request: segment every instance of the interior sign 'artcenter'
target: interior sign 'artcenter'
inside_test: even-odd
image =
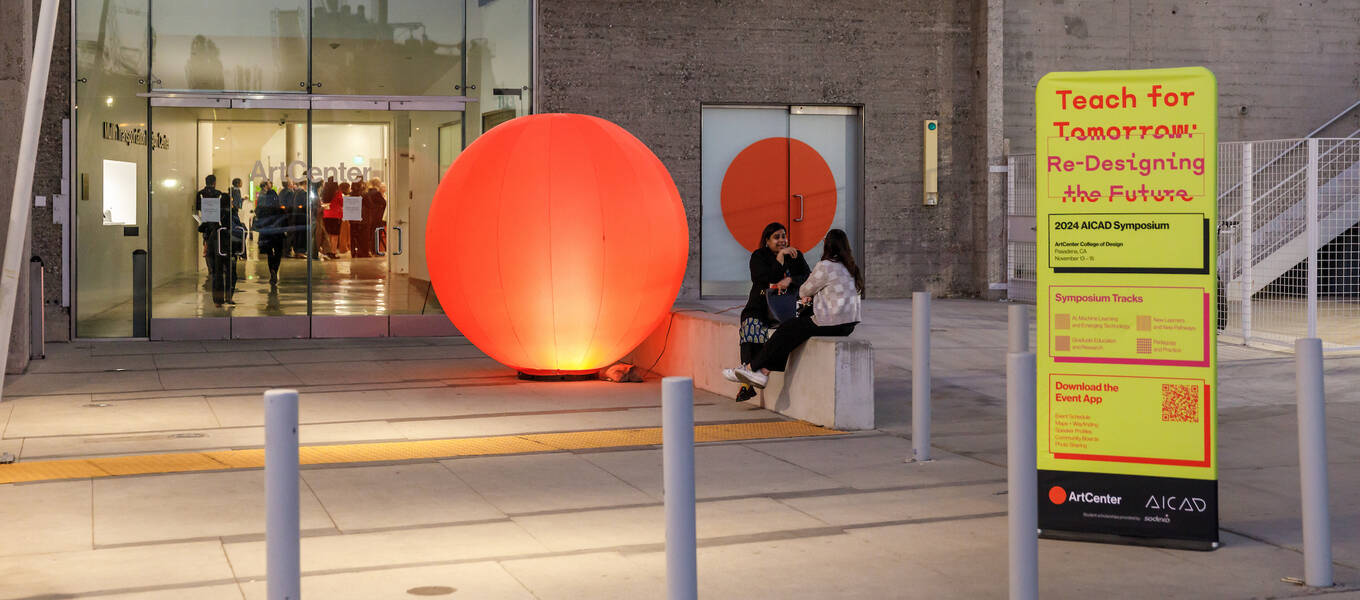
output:
[[[1215,298],[1216,146],[1217,97],[1214,76],[1203,68],[1048,74],[1036,89],[1038,250],[1037,315],[1039,338],[1037,385],[1039,524],[1045,536],[1100,540],[1138,538],[1181,547],[1217,547]]]

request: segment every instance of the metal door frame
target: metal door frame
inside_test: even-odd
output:
[[[371,337],[448,336],[459,334],[444,314],[430,315],[314,315],[312,308],[311,264],[308,260],[307,315],[220,317],[155,318],[153,304],[148,301],[150,340],[200,340]],[[466,104],[480,100],[464,96],[429,97],[420,96],[328,95],[300,93],[261,93],[174,91],[157,91],[136,94],[149,100],[149,109],[160,107],[235,109],[283,109],[308,111],[308,161],[311,161],[311,112],[317,110],[418,111],[465,112]],[[151,227],[148,221],[148,248],[150,244]],[[148,177],[152,166],[148,158]],[[148,129],[152,123],[148,114]]]
[[[766,109],[783,110],[786,114],[786,135],[790,134],[791,121],[794,116],[822,114],[854,116],[858,143],[850,148],[855,154],[857,168],[846,176],[854,181],[846,181],[847,187],[854,184],[857,194],[858,206],[854,208],[855,224],[853,237],[851,245],[862,273],[868,274],[868,260],[864,253],[866,232],[865,163],[865,138],[864,105],[847,103],[790,103],[786,104],[705,102],[700,104],[701,118],[703,110],[711,108],[722,109]],[[702,252],[698,252],[701,298],[729,298],[737,296],[702,293]],[[703,202],[701,197],[699,209],[699,243],[703,244]],[[699,176],[699,189],[703,190],[702,171]],[[703,132],[701,126],[700,137],[701,154],[703,146]],[[746,295],[743,290],[741,297]]]

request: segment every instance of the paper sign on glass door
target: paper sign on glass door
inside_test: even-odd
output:
[[[343,220],[350,221],[362,221],[362,197],[358,196],[343,196]]]
[[[219,198],[200,196],[200,221],[204,223],[221,223],[220,206]]]

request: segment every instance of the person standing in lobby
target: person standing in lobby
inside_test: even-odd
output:
[[[323,256],[327,257],[331,256],[330,245],[330,239],[324,227],[324,205],[320,190],[321,186],[320,182],[307,182],[299,186],[302,191],[303,198],[308,200],[310,224],[312,232],[312,245],[310,249],[310,259],[315,260],[321,260]]]
[[[349,196],[356,196],[360,198],[361,209],[359,220],[350,222],[352,257],[357,258],[366,258],[371,256],[370,248],[372,244],[369,216],[370,211],[368,199],[366,193],[366,183],[361,177],[350,184]]]
[[[195,207],[199,217],[198,231],[202,234],[205,254],[208,264],[213,303],[220,308],[224,304],[235,304],[232,297],[236,281],[232,228],[238,224],[230,196],[215,188],[216,176],[209,173],[205,178],[205,187],[197,192]]]
[[[338,197],[333,203],[339,217],[339,233],[336,244],[335,251],[338,254],[352,253],[352,234],[353,224],[347,217],[352,216],[344,214],[344,198],[351,195],[349,182],[340,182],[339,185]]]
[[[339,238],[341,231],[343,197],[333,177],[327,179],[318,197],[324,201],[323,221],[325,230],[328,237],[329,247],[328,257],[333,259],[338,258],[339,246]]]
[[[241,178],[233,178],[231,184],[230,193],[232,206],[233,210],[240,211],[244,205],[244,197],[241,190],[242,182]]]
[[[308,253],[307,241],[309,226],[307,211],[307,193],[302,186],[285,181],[285,185],[289,195],[288,203],[288,229],[292,233],[290,244],[285,253],[298,258],[305,258]]]
[[[254,227],[259,235],[259,253],[266,257],[269,270],[271,287],[277,286],[279,268],[283,255],[289,216],[283,207],[283,198],[292,195],[289,184],[285,182],[284,195],[279,195],[268,182],[264,181],[258,196]]]
[[[370,249],[372,254],[378,256],[384,255],[384,245],[380,242],[375,243],[376,235],[381,235],[385,240],[386,228],[385,213],[387,202],[383,193],[383,186],[380,178],[372,178],[369,182],[369,187],[364,197],[364,216],[369,245],[373,245]],[[378,230],[382,233],[375,235]]]

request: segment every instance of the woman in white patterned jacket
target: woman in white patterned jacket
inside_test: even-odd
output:
[[[769,370],[784,371],[789,353],[812,336],[849,336],[861,318],[861,299],[863,295],[863,281],[861,272],[855,261],[845,231],[832,228],[824,238],[822,258],[799,289],[801,302],[812,306],[812,313],[801,312],[799,316],[781,325],[759,353],[748,364],[724,370],[724,377],[741,381],[762,388],[767,384]]]

